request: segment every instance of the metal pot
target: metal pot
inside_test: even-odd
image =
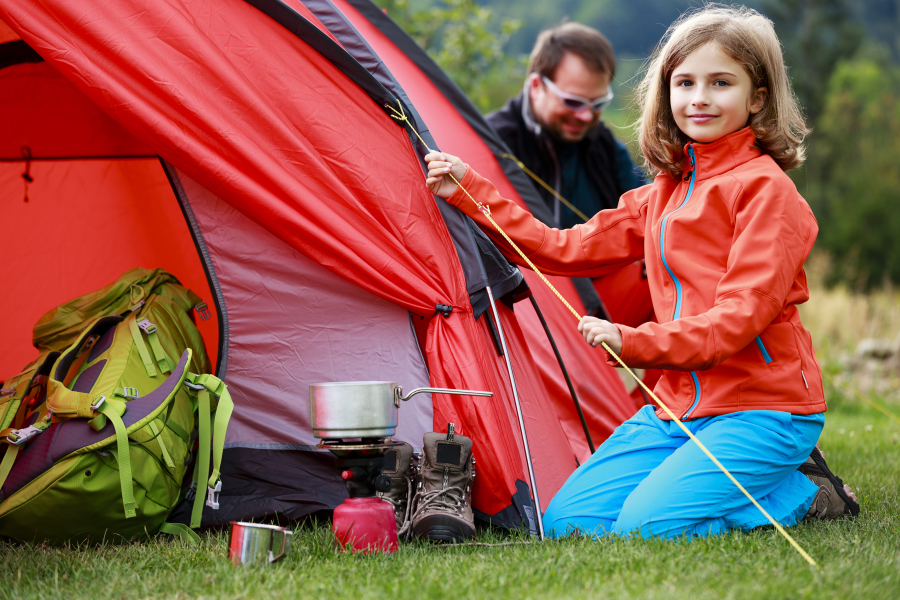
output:
[[[404,395],[402,389],[396,382],[365,381],[361,382],[334,382],[313,384],[309,385],[311,425],[314,437],[327,439],[380,438],[394,436],[397,424],[399,404],[420,393],[439,393],[478,396],[493,396],[492,392],[435,388],[417,388]]]

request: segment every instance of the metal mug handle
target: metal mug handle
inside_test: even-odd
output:
[[[270,546],[268,556],[268,562],[271,563],[285,556],[287,536],[293,533],[285,530],[273,530],[270,540]],[[279,554],[275,555],[273,551],[273,547],[275,544],[275,539],[277,533],[281,538],[281,548]]]
[[[413,396],[420,393],[442,393],[454,395],[465,395],[489,397],[493,396],[493,392],[454,389],[440,388],[430,388],[426,387],[414,389],[404,396],[401,386],[397,386],[394,391],[395,405],[399,407],[399,401],[407,401]]]

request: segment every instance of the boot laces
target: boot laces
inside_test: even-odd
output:
[[[441,512],[459,515],[462,515],[465,504],[465,492],[460,486],[449,486],[443,489],[420,493],[417,499],[417,507],[414,515],[414,519],[428,508],[431,512]]]
[[[401,526],[398,530],[398,536],[403,536],[410,528],[412,516],[411,510],[413,495],[413,478],[408,475],[405,478],[407,485],[407,492],[405,496],[394,498],[389,497],[383,492],[376,493],[384,501],[390,504],[396,513],[405,503],[404,514]]]

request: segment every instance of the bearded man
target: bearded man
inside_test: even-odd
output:
[[[588,217],[603,209],[615,208],[622,193],[647,183],[642,172],[636,169],[625,145],[614,137],[602,120],[602,114],[614,97],[610,85],[615,73],[615,56],[610,42],[597,30],[577,23],[567,23],[541,33],[530,56],[528,75],[522,92],[508,101],[504,107],[488,115],[487,119],[517,158],[530,170]],[[548,225],[566,229],[584,221],[539,184],[537,189],[550,208],[556,222]]]

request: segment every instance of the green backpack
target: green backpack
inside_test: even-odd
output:
[[[152,294],[165,296],[174,301],[188,314],[194,308],[203,320],[209,319],[210,315],[207,305],[190,290],[182,286],[176,278],[162,269],[151,270],[136,268],[125,273],[115,281],[102,289],[67,302],[49,311],[41,317],[33,329],[33,346],[41,351],[62,351],[71,346],[89,323],[95,318],[123,313],[137,306]]]
[[[63,353],[54,350],[53,337],[42,336],[42,355],[20,375],[4,382],[0,408],[1,435],[9,446],[0,465],[0,535],[21,540],[54,543],[133,539],[160,531],[194,539],[197,535],[183,525],[164,522],[178,500],[193,493],[200,479],[207,481],[207,494],[194,494],[191,527],[199,527],[203,502],[218,509],[219,476],[225,431],[234,405],[223,382],[208,373],[210,369],[202,338],[188,315],[199,299],[172,279],[164,285],[165,296],[153,279],[136,284],[126,273],[127,284],[109,286],[96,294],[127,291],[125,312],[94,318]],[[55,309],[56,319],[41,319],[43,325],[54,323],[60,337],[72,336],[74,311]],[[123,302],[107,300],[93,303],[103,311],[118,310]],[[182,482],[193,457],[193,483],[184,491]],[[199,444],[196,458],[191,451],[199,429]],[[62,306],[88,305],[82,298]]]

